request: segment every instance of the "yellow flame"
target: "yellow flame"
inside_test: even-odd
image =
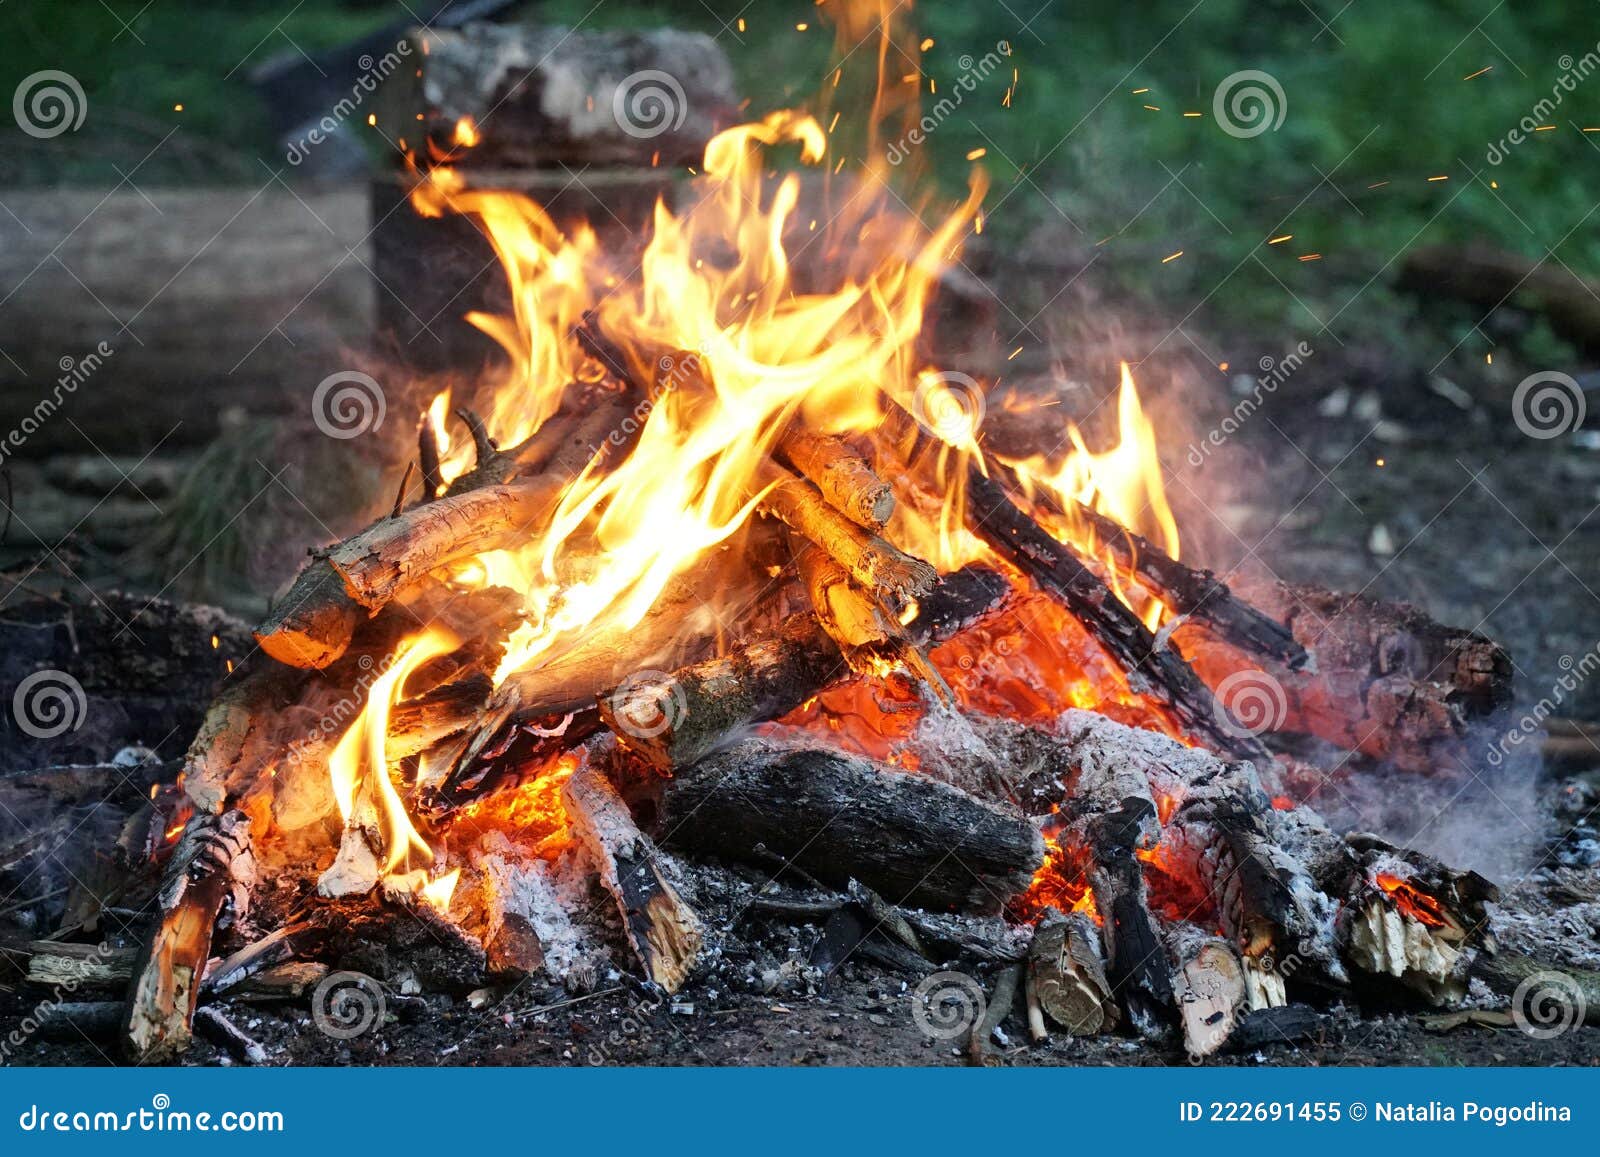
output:
[[[347,825],[354,815],[358,793],[364,791],[376,810],[385,852],[384,871],[391,872],[402,866],[413,851],[431,861],[433,851],[413,827],[391,778],[385,749],[391,706],[401,698],[406,679],[424,664],[455,649],[459,642],[446,630],[431,628],[401,644],[370,688],[366,706],[329,757],[330,784],[342,819]]]
[[[460,876],[460,869],[454,869],[420,888],[423,899],[433,907],[442,915],[448,915],[450,904]]]
[[[546,528],[514,557],[521,573],[495,576],[526,592],[527,623],[513,635],[496,681],[540,658],[552,662],[602,628],[625,631],[639,624],[670,580],[746,523],[760,496],[758,474],[783,426],[797,415],[824,432],[869,431],[880,423],[882,393],[910,404],[913,349],[931,287],[970,227],[986,186],[975,173],[969,198],[936,229],[924,229],[912,214],[891,214],[883,176],[869,171],[826,228],[813,234],[796,215],[802,186],[797,175],[768,179],[775,153],[796,149],[803,165],[822,165],[830,138],[812,115],[784,110],[716,135],[706,148],[698,202],[680,214],[659,203],[637,276],[617,276],[586,226],[564,237],[543,208],[516,194],[466,189],[457,175],[435,168],[412,197],[423,213],[463,212],[477,218],[503,262],[511,293],[512,317],[468,316],[511,357],[510,378],[495,394],[491,427],[502,445],[525,438],[555,412],[569,383],[595,373],[570,336],[571,328],[592,309],[602,332],[624,346],[632,372],[649,395],[636,400],[633,449],[611,473],[591,468],[567,487]],[[824,273],[809,269],[803,284],[792,267],[800,257],[817,261]]]
[[[1170,557],[1179,557],[1179,533],[1165,493],[1154,428],[1145,413],[1129,367],[1123,362],[1118,397],[1118,442],[1103,452],[1090,451],[1078,426],[1069,426],[1070,450],[1054,464],[1041,454],[1010,464],[1028,495],[1045,494],[1053,502],[1038,515],[1055,535],[1102,559],[1113,576],[1113,588],[1123,601],[1134,607],[1133,585],[1124,568],[1097,537],[1093,526],[1076,513],[1080,503],[1146,538]],[[1153,599],[1133,609],[1144,611],[1148,626],[1157,626],[1164,611],[1160,603]]]

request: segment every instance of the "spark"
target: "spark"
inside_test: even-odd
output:
[[[979,147],[969,151],[966,155],[967,161],[974,161],[986,155],[987,149],[984,147]]]
[[[1269,239],[1268,244],[1271,245],[1277,245],[1292,239],[1293,235],[1282,235]]]
[[[1184,250],[1179,250],[1161,260],[1163,264],[1168,263],[1180,257],[1184,254]]]
[[[1462,78],[1465,81],[1470,81],[1491,71],[1495,66],[1491,65],[1483,68]]]

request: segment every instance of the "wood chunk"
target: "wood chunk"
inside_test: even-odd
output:
[[[347,593],[344,581],[325,558],[316,558],[303,569],[286,593],[275,602],[270,613],[254,631],[255,638],[267,655],[294,668],[320,669],[335,661],[349,646],[356,630],[368,615],[365,609]]]
[[[481,20],[453,30],[434,27],[414,31],[408,38],[419,69],[401,68],[384,88],[392,122],[410,124],[420,114],[438,118],[446,138],[460,117],[468,117],[482,126],[482,138],[475,147],[455,150],[451,162],[469,167],[541,168],[554,166],[633,165],[646,170],[658,159],[662,168],[700,163],[704,147],[715,132],[738,122],[735,76],[724,50],[706,34],[669,29],[598,31],[516,23],[496,24]]]
[[[968,1044],[968,1059],[971,1064],[990,1067],[1000,1064],[1001,1060],[994,1046],[993,1035],[1012,1011],[1023,969],[1022,965],[1016,964],[1001,969],[996,976],[994,987],[985,1006],[984,1013],[973,1026]]]
[[[1053,912],[1039,922],[1027,959],[1030,986],[1039,1007],[1050,1019],[1076,1037],[1097,1035],[1113,1028],[1120,1017],[1106,972],[1099,931],[1088,916],[1079,912],[1063,915]]]
[[[927,593],[939,576],[932,566],[903,552],[890,543],[855,524],[827,502],[817,487],[770,462],[757,474],[761,486],[770,488],[761,501],[761,509],[795,530],[834,558],[867,592],[895,612]]]
[[[138,957],[123,1024],[123,1048],[128,1059],[142,1063],[162,1063],[178,1056],[188,1047],[213,934],[223,915],[243,916],[256,871],[250,841],[250,818],[237,811],[216,816],[198,816],[190,822],[174,852],[157,899],[160,916],[155,930]]]
[[[780,438],[779,450],[786,462],[815,485],[832,506],[865,530],[876,533],[882,530],[894,513],[895,500],[892,488],[875,473],[865,459],[841,438],[815,434],[796,424],[790,426]]]
[[[664,772],[693,763],[729,740],[745,726],[781,717],[850,671],[841,654],[814,614],[806,613],[788,616],[775,631],[755,636],[726,655],[689,666],[665,677],[640,673],[600,700],[601,715],[626,748]],[[986,568],[970,567],[943,578],[919,605],[918,615],[907,628],[907,637],[915,646],[946,637],[997,605],[1009,588],[1005,578]]]
[[[842,566],[824,551],[813,545],[807,545],[797,555],[798,570],[808,592],[819,623],[848,659],[869,648],[881,648],[900,633],[899,624],[893,621],[871,595],[853,582]]]
[[[1523,1015],[1536,1029],[1549,1030],[1581,1016],[1583,1024],[1600,1027],[1600,972],[1564,963],[1554,964],[1517,953],[1502,951],[1480,953],[1472,969],[1472,975],[1483,980],[1494,992],[1509,997],[1520,997],[1519,1004],[1512,1011]]]
[[[1273,730],[1304,733],[1408,771],[1427,772],[1462,761],[1474,766],[1482,760],[1468,745],[1472,727],[1507,711],[1513,699],[1513,668],[1507,651],[1484,636],[1439,624],[1418,608],[1305,586],[1266,582],[1243,591],[1264,612],[1287,623],[1312,658],[1306,670],[1295,672],[1257,659],[1216,640],[1190,636],[1181,628],[1174,637],[1206,681],[1216,687],[1236,672],[1262,668],[1281,689],[1281,704],[1272,721]]]
[[[1232,946],[1219,938],[1205,936],[1192,926],[1182,926],[1169,935],[1168,942],[1176,966],[1175,991],[1186,1050],[1193,1059],[1210,1056],[1224,1046],[1241,1018],[1252,1008],[1244,966]]]
[[[600,769],[585,758],[568,780],[561,795],[574,830],[583,840],[598,866],[602,883],[616,901],[630,945],[643,966],[646,977],[670,993],[682,987],[698,961],[705,935],[699,918],[668,881],[660,868],[664,857],[651,840],[639,831],[622,799]]]
[[[756,862],[774,853],[837,887],[856,877],[893,904],[983,913],[998,911],[1003,902],[1025,890],[1044,858],[1043,840],[1032,823],[1015,811],[979,800],[936,780],[826,749],[751,738],[681,770],[662,786],[658,830],[669,845]]]
[[[195,1030],[212,1043],[243,1063],[254,1065],[264,1064],[267,1060],[266,1050],[241,1030],[223,1013],[217,1008],[208,1006],[197,1010],[194,1020]]]
[[[136,952],[130,949],[114,949],[105,944],[91,945],[44,941],[29,944],[25,950],[29,953],[25,983],[50,988],[61,986],[73,991],[80,987],[123,987],[132,979]]]
[[[397,593],[440,567],[490,551],[522,545],[551,513],[568,480],[542,476],[453,494],[382,521],[330,551],[326,560],[343,581],[347,595],[369,610],[376,611],[393,599]]]

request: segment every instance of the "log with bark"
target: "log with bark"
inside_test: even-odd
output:
[[[187,827],[169,865],[158,898],[157,926],[138,956],[123,1023],[122,1044],[128,1059],[142,1063],[161,1063],[179,1055],[189,1044],[213,936],[221,920],[241,918],[247,908],[255,872],[248,817],[238,812],[198,816]]]
[[[1045,914],[1038,923],[1027,961],[1027,986],[1030,1008],[1036,1005],[1049,1019],[1075,1037],[1097,1035],[1113,1028],[1121,1017],[1106,972],[1100,933],[1088,916],[1080,912],[1063,915],[1053,910]]]
[[[1303,733],[1408,771],[1426,772],[1480,761],[1469,742],[1473,726],[1489,723],[1511,706],[1513,667],[1505,649],[1482,635],[1438,624],[1419,608],[1303,585],[1264,583],[1246,589],[1253,603],[1287,624],[1312,657],[1312,667],[1298,673],[1250,656],[1217,640],[1176,632],[1175,640],[1207,682],[1216,687],[1241,671],[1264,670],[1278,689],[1266,725],[1272,730]]]
[[[987,803],[929,777],[809,745],[750,738],[682,769],[660,786],[657,832],[668,846],[756,862],[773,853],[838,887],[856,878],[893,904],[989,913],[1026,888],[1043,860],[1043,842],[1033,823],[1010,808]]]
[[[615,694],[601,699],[601,716],[626,747],[663,772],[691,764],[751,724],[780,718],[850,671],[842,655],[814,614],[801,613],[787,617],[776,630],[753,638],[726,655],[686,667],[670,675],[640,677],[627,681]],[[942,578],[919,604],[917,617],[906,627],[909,640],[916,645],[945,638],[998,605],[1010,587],[1004,577],[981,567],[969,567]]]
[[[892,488],[878,476],[864,458],[842,438],[815,434],[795,424],[780,437],[778,451],[788,465],[815,485],[828,502],[862,528],[874,533],[880,532],[894,514],[895,500]]]
[[[1579,277],[1562,262],[1537,259],[1483,245],[1466,246],[1436,245],[1419,247],[1407,253],[1401,269],[1400,286],[1434,301],[1442,297],[1456,298],[1490,311],[1509,306],[1544,314],[1557,332],[1588,351],[1600,351],[1600,283]]]
[[[667,859],[638,828],[620,795],[591,758],[583,758],[566,783],[561,796],[571,823],[596,863],[602,883],[617,904],[626,937],[642,965],[647,978],[670,993],[681,988],[697,964],[705,937],[701,921],[668,879]],[[599,756],[600,750],[590,750],[589,756]]]

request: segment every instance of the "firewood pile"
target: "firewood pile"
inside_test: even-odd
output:
[[[823,924],[816,957],[832,966],[851,956],[917,977],[944,966],[992,974],[989,1014],[970,1028],[975,1060],[990,1061],[990,1031],[1013,1012],[1033,1036],[1125,1033],[1179,1039],[1194,1057],[1302,1018],[1307,1008],[1378,991],[1387,999],[1450,1006],[1492,955],[1490,882],[1372,835],[1332,832],[1306,801],[1353,756],[1406,775],[1450,774],[1472,730],[1509,706],[1510,658],[1490,640],[1354,595],[1286,586],[1244,592],[1182,560],[1094,488],[1046,485],[945,376],[908,373],[937,258],[972,224],[977,199],[928,233],[865,243],[864,220],[845,215],[840,235],[854,239],[842,288],[799,291],[775,257],[806,225],[764,207],[763,145],[797,142],[810,158],[821,127],[787,113],[708,147],[704,202],[681,221],[663,220],[645,254],[641,296],[559,295],[549,281],[577,249],[519,249],[529,236],[498,235],[519,316],[481,325],[511,356],[483,414],[440,401],[423,414],[391,513],[312,555],[227,676],[176,774],[158,771],[106,856],[148,907],[143,945],[93,961],[97,986],[127,990],[109,1022],[129,1060],[173,1061],[198,1032],[257,1057],[220,1002],[243,993],[301,1000],[332,969],[373,955],[460,994],[531,978],[592,992],[609,969],[672,993],[691,990],[741,936],[745,918]],[[419,172],[418,207],[508,220],[550,248],[536,205],[459,189],[441,165]],[[660,269],[703,225],[730,248],[703,295],[687,257],[675,282]],[[36,978],[74,967],[89,949],[65,934],[19,949]],[[713,898],[729,871],[757,877],[747,902],[732,915]]]

